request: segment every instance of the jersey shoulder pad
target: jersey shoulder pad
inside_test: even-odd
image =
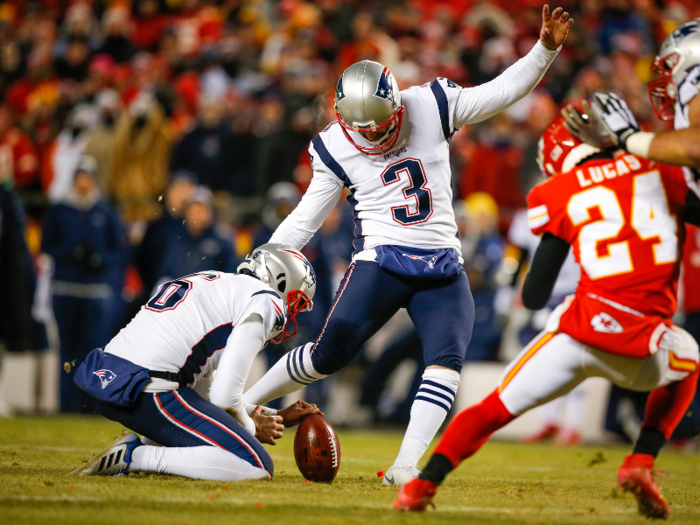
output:
[[[309,154],[313,171],[322,170],[331,173],[341,181],[346,186],[351,186],[351,182],[343,167],[339,164],[335,157],[331,152],[333,148],[329,144],[337,144],[339,139],[348,142],[344,137],[333,136],[343,132],[338,123],[331,123],[325,128],[329,131],[325,130],[316,135],[311,141],[309,147]],[[343,147],[346,145],[341,143]]]
[[[688,104],[694,97],[700,93],[700,63],[689,70],[678,88],[678,101],[684,106]]]
[[[549,227],[551,220],[551,215],[555,210],[552,204],[552,186],[553,179],[549,179],[534,186],[528,194],[527,199],[528,209],[527,213],[528,225],[532,232],[538,235],[544,233]]]
[[[282,299],[273,291],[269,289],[262,289],[253,293],[248,304],[245,318],[251,314],[256,313],[262,317],[266,334],[270,334],[282,330],[286,322],[285,308]]]

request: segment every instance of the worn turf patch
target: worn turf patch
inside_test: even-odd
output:
[[[466,523],[473,524],[638,524],[646,521],[636,513],[635,501],[615,488],[615,473],[628,449],[623,447],[581,447],[563,448],[492,442],[448,478],[435,500],[438,509],[421,514],[402,514],[391,509],[395,491],[380,484],[376,473],[389,467],[398,449],[401,437],[399,433],[339,432],[342,454],[340,473],[331,485],[307,483],[295,467],[292,451],[293,433],[288,433],[278,446],[269,448],[277,469],[272,482],[223,483],[191,480],[159,475],[132,475],[115,478],[79,478],[68,475],[71,470],[100,450],[121,433],[122,427],[98,417],[20,418],[0,421],[0,524],[172,525],[273,524],[293,525]],[[671,505],[670,523],[700,524],[700,457],[663,451],[657,466],[671,474],[660,482]]]

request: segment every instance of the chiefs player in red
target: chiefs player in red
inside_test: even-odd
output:
[[[522,290],[524,306],[535,311],[548,301],[556,276],[571,247],[582,271],[578,288],[552,314],[544,331],[508,366],[498,386],[484,401],[461,412],[452,420],[421,476],[401,488],[394,506],[403,510],[424,510],[447,474],[479,449],[493,433],[523,413],[567,393],[590,376],[604,377],[623,388],[650,392],[640,437],[618,472],[618,483],[637,497],[640,512],[650,518],[667,518],[670,510],[652,475],[654,459],[688,408],[694,394],[700,368],[698,346],[690,335],[669,320],[677,308],[677,287],[684,232],[683,221],[700,224],[700,200],[688,189],[682,170],[628,154],[616,156],[578,141],[564,128],[561,116],[546,129],[540,142],[538,161],[548,180],[534,187],[528,197],[530,230],[543,236]]]

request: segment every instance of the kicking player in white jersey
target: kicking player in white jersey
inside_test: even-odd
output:
[[[316,341],[292,350],[270,369],[264,378],[245,393],[246,401],[256,404],[283,396],[341,369],[355,357],[367,340],[401,308],[407,308],[422,342],[426,369],[411,411],[411,420],[396,461],[383,478],[386,485],[401,485],[418,475],[417,464],[451,408],[459,384],[461,368],[473,326],[474,306],[461,258],[452,203],[449,145],[452,134],[464,125],[484,121],[527,95],[540,81],[567,36],[572,21],[560,7],[550,14],[549,7],[544,5],[541,35],[533,50],[490,83],[465,90],[444,77],[400,92],[394,76],[381,64],[364,60],[349,67],[338,80],[335,96],[337,118],[312,140],[309,148],[314,172],[312,182],[301,202],[275,232],[271,239],[300,249],[312,238],[347,186],[348,199],[354,210],[355,234],[353,260],[339,288],[325,325]]]
[[[305,415],[318,412],[316,406],[301,402],[281,411],[243,403],[243,389],[255,357],[268,341],[282,342],[296,333],[296,314],[312,309],[317,278],[310,264],[300,252],[284,244],[266,244],[255,250],[239,267],[237,275],[213,271],[196,273],[164,283],[134,318],[104,349],[94,349],[76,371],[75,383],[92,397],[101,414],[143,435],[145,444],[132,432],[76,470],[79,475],[111,475],[143,471],[178,475],[190,478],[229,481],[272,478],[273,462],[261,442],[274,445],[285,427],[294,425]],[[200,377],[212,375],[216,371],[208,402],[191,389]]]

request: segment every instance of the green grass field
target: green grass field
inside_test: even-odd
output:
[[[314,525],[395,523],[418,524],[535,524],[644,523],[645,519],[637,515],[634,499],[615,490],[615,472],[628,449],[592,447],[563,448],[494,442],[488,445],[447,479],[435,501],[438,509],[422,514],[400,514],[391,509],[395,491],[380,484],[375,472],[388,468],[400,444],[399,433],[339,432],[342,454],[340,474],[331,485],[306,483],[297,470],[292,455],[293,433],[289,433],[271,452],[277,468],[273,482],[226,483],[197,481],[158,475],[132,475],[115,478],[79,478],[68,475],[70,470],[107,445],[123,428],[104,419],[66,417],[0,419],[0,524],[54,524],[147,525],[286,524]],[[656,466],[671,472],[661,483],[672,506],[671,524],[700,524],[700,457],[665,451]]]

